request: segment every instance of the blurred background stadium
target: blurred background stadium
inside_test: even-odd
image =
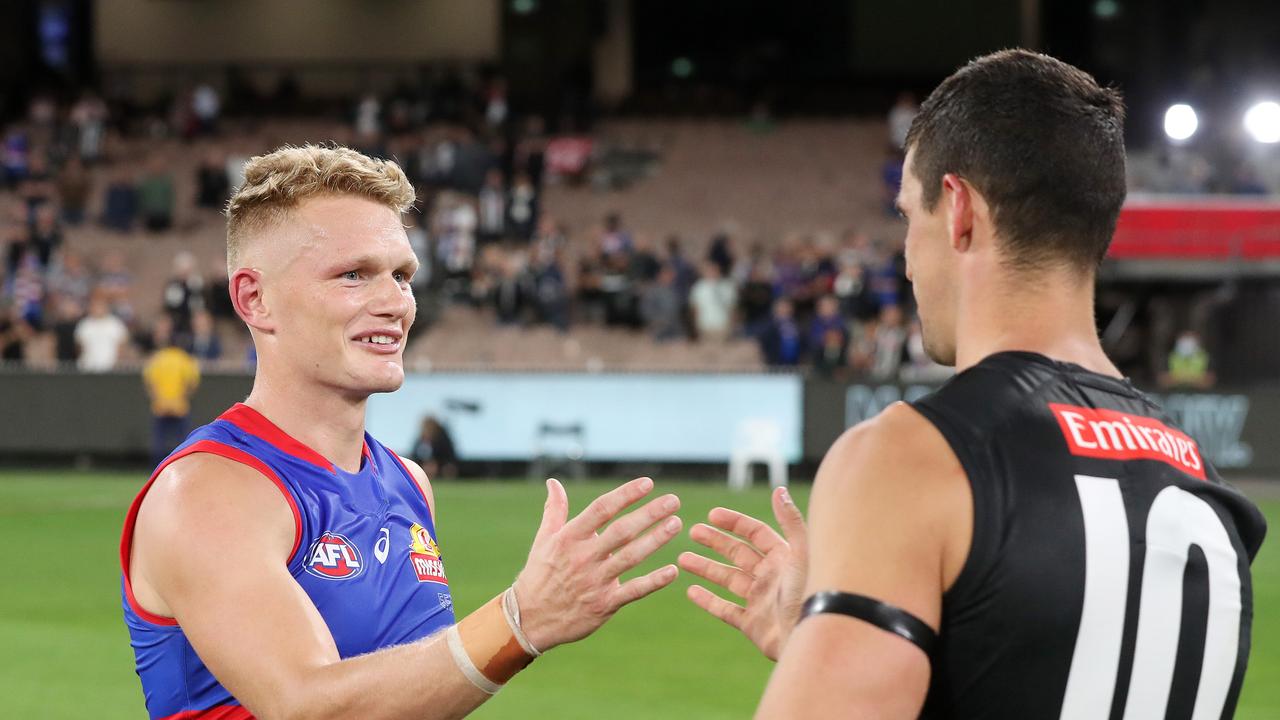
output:
[[[437,482],[442,542],[462,612],[500,590],[521,564],[541,508],[541,486],[523,480],[550,474],[583,480],[569,490],[578,506],[614,479],[649,473],[686,497],[686,524],[719,503],[767,513],[762,477],[789,478],[802,494],[824,449],[846,427],[946,380],[947,372],[924,357],[902,261],[902,227],[889,204],[901,176],[902,141],[919,99],[967,58],[1006,46],[1041,48],[1122,89],[1127,99],[1130,197],[1099,286],[1097,316],[1105,346],[1124,371],[1159,397],[1220,467],[1280,522],[1280,136],[1280,3],[1244,0],[821,0],[802,3],[702,0],[5,0],[0,9],[0,543],[18,552],[0,592],[0,694],[14,717],[141,717],[143,708],[118,605],[118,534],[125,507],[168,442],[149,407],[142,369],[169,342],[198,359],[202,377],[185,422],[198,426],[249,392],[254,354],[227,301],[222,208],[247,158],[286,143],[335,142],[398,161],[419,190],[408,233],[424,268],[414,282],[421,312],[405,356],[410,375],[402,391],[370,402],[370,431],[424,464]],[[629,610],[595,640],[550,655],[478,714],[483,717],[747,717],[769,667],[728,630],[697,613],[676,588]],[[1280,563],[1266,547],[1256,565],[1255,651],[1238,717],[1280,719]],[[757,488],[731,494],[729,461],[751,461]]]

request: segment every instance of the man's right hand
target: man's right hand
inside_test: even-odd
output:
[[[691,552],[682,553],[678,560],[681,567],[745,599],[745,607],[726,600],[698,585],[689,586],[689,599],[709,613],[742,632],[768,659],[777,660],[788,637],[799,618],[808,562],[807,531],[804,517],[785,488],[777,488],[772,495],[773,511],[785,535],[780,535],[767,524],[750,516],[724,508],[714,508],[707,517],[712,525],[698,524],[691,529],[691,538],[728,559],[733,564],[727,565]]]
[[[681,520],[673,515],[681,506],[675,494],[664,495],[608,524],[620,513],[653,490],[653,480],[639,477],[595,499],[580,515],[568,520],[568,500],[564,487],[554,478],[547,481],[548,494],[542,521],[532,545],[526,566],[519,574],[514,586],[523,629],[531,644],[540,651],[584,638],[596,630],[623,606],[648,595],[672,583],[679,572],[670,564],[624,583],[618,579],[673,539],[681,529]]]

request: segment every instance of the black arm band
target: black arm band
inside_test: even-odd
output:
[[[859,619],[906,639],[919,647],[930,657],[937,642],[937,634],[929,625],[904,610],[865,596],[835,591],[823,591],[814,594],[804,602],[800,616],[801,620],[812,615],[823,613],[836,613]]]

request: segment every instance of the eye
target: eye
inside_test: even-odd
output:
[[[408,276],[405,272],[401,271],[394,271],[393,276],[397,283],[404,283],[408,281]]]
[[[359,280],[359,272],[355,270],[350,270],[342,274],[342,279],[350,281],[355,281]]]

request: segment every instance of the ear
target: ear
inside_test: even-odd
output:
[[[966,252],[971,245],[974,220],[974,199],[972,187],[959,176],[951,173],[944,175],[942,179],[943,191],[941,200],[945,205],[948,236],[952,248],[958,252]]]
[[[260,331],[269,333],[274,331],[274,323],[265,301],[261,271],[249,268],[241,268],[234,272],[229,279],[229,291],[233,305],[238,316],[249,326]]]

